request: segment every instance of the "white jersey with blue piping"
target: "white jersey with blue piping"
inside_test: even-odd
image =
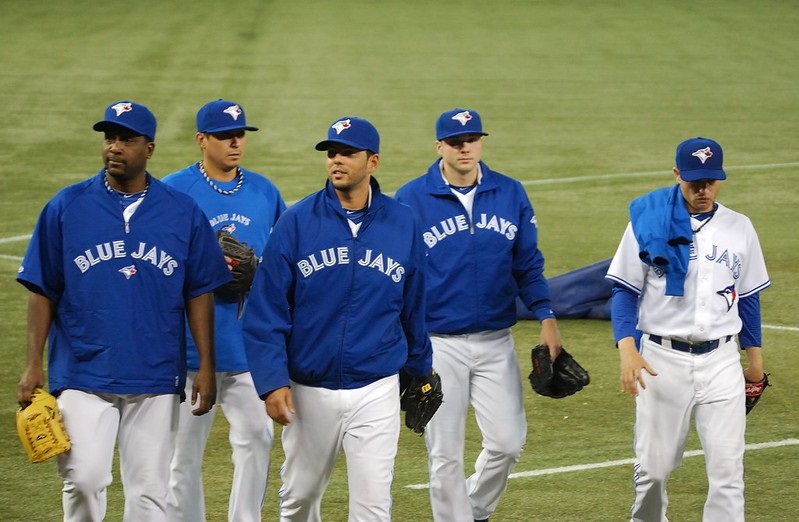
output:
[[[538,231],[533,208],[523,187],[518,181],[490,169],[480,161],[481,179],[475,190],[471,217],[443,178],[437,159],[425,174],[407,183],[396,192],[396,199],[412,207],[419,217],[428,251],[428,327],[431,333],[458,334],[506,328],[516,323],[516,297],[521,296],[523,303],[541,320],[552,316],[549,286],[544,276],[544,258],[538,247]],[[436,248],[445,244],[447,248]]]
[[[425,301],[424,282],[425,251],[420,229],[411,210],[380,192],[378,184],[373,177],[371,203],[355,235],[331,184],[290,207],[279,219],[267,243],[243,317],[245,346],[251,373],[259,395],[289,385],[289,379],[304,385],[334,389],[355,389],[395,374],[403,367],[413,376],[429,375],[432,365],[432,349],[424,324]]]
[[[609,268],[607,277],[642,296],[638,309],[638,329],[646,333],[696,342],[716,339],[729,335],[737,335],[741,329],[741,320],[738,311],[738,299],[752,295],[768,287],[770,282],[758,236],[749,218],[718,203],[717,212],[704,224],[691,217],[692,228],[696,231],[701,224],[701,230],[693,235],[684,296],[666,296],[666,274],[642,262],[639,256],[640,248],[629,223]]]
[[[163,182],[189,195],[199,203],[214,230],[225,229],[240,241],[252,248],[257,256],[261,255],[271,231],[286,206],[276,186],[263,175],[241,168],[242,182],[236,191],[225,195],[214,189],[206,181],[197,165],[193,164],[164,178]],[[237,301],[225,299],[217,295],[215,299],[215,355],[217,372],[239,372],[248,370],[238,314],[239,305]],[[199,368],[199,357],[191,335],[187,329],[188,349],[188,369],[195,371]]]
[[[61,190],[47,203],[41,213],[16,279],[32,291],[43,295],[55,303],[55,314],[48,340],[48,365],[49,389],[54,393],[67,388],[120,394],[161,393],[182,394],[185,380],[185,302],[213,290],[231,279],[213,232],[199,207],[191,198],[166,186],[148,174],[148,191],[127,224],[119,200],[104,185],[105,168],[95,176]]]

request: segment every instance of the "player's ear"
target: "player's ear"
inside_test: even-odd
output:
[[[147,159],[150,159],[152,156],[154,152],[155,146],[155,142],[149,142],[147,146],[148,150],[147,155]]]
[[[206,135],[200,132],[197,132],[195,136],[195,142],[197,143],[201,150],[204,149],[205,145]]]
[[[681,180],[680,176],[680,172],[678,168],[674,167],[673,169],[673,173],[675,178],[675,181],[679,182]]]
[[[367,160],[368,172],[371,173],[375,171],[379,166],[380,159],[378,153],[375,153],[368,156]]]

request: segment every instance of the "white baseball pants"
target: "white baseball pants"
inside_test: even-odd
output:
[[[519,366],[510,329],[460,335],[431,335],[433,350],[433,367],[441,376],[444,401],[425,430],[425,438],[429,453],[430,497],[434,521],[439,522],[461,522],[487,518],[495,509],[507,485],[509,475],[518,461],[527,433],[527,428]],[[470,402],[473,406],[478,426],[482,434],[482,450],[474,464],[474,473],[466,479],[464,468],[465,430],[467,410]]]
[[[233,478],[228,507],[228,520],[238,522],[257,522],[261,520],[261,514],[267,483],[273,434],[273,423],[266,413],[263,401],[259,398],[249,372],[228,373],[216,372],[217,399],[216,406],[207,415],[195,416],[191,412],[194,407],[190,404],[191,391],[196,372],[188,371],[186,386],[187,400],[180,406],[179,421],[174,453],[172,457],[167,511],[170,522],[204,522],[206,518],[202,476],[203,456],[217,407],[221,408],[229,424],[229,440],[232,451]]]
[[[71,441],[71,450],[58,457],[58,471],[63,480],[62,499],[65,521],[86,522],[102,521],[106,514],[106,491],[112,480],[114,449],[118,441],[120,472],[125,499],[123,520],[127,522],[146,521],[151,522],[166,521],[166,501],[170,459],[176,426],[179,397],[173,394],[159,395],[144,394],[138,395],[98,394],[69,389],[59,395],[58,402],[66,429]]]
[[[349,522],[391,521],[391,486],[400,428],[398,375],[393,375],[358,389],[336,390],[306,386],[292,383],[291,389],[296,412],[292,422],[282,430],[282,443],[286,458],[281,470],[283,484],[280,490],[280,522],[300,521],[305,522],[320,522],[322,497],[342,448],[346,457],[349,498]]]
[[[744,380],[737,343],[733,340],[706,354],[696,355],[682,352],[651,342],[645,334],[642,339],[643,355],[658,376],[645,376],[647,388],[636,397],[635,447],[635,500],[632,510],[632,521],[637,522],[665,522],[668,504],[666,485],[670,474],[680,465],[693,414],[701,444],[704,450],[708,483],[708,493],[703,516],[704,522],[744,522],[744,474],[743,463],[746,426]]]

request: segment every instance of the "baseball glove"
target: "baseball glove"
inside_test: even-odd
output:
[[[426,426],[440,406],[443,401],[443,394],[440,376],[433,370],[430,375],[423,378],[408,377],[400,381],[407,381],[407,386],[401,385],[401,409],[406,412],[405,419],[406,426],[418,434],[423,434]]]
[[[540,395],[555,398],[562,398],[574,394],[590,383],[589,373],[563,348],[553,363],[548,347],[541,345],[537,345],[531,350],[532,370],[529,377],[533,390]]]
[[[250,289],[258,265],[258,261],[253,249],[238,240],[226,230],[221,229],[216,232],[218,241],[224,255],[231,260],[227,263],[231,269],[232,280],[216,290],[217,294],[230,299],[242,301]]]
[[[31,396],[31,404],[24,408],[20,408],[16,414],[16,426],[21,443],[31,462],[36,463],[43,462],[70,449],[70,441],[65,429],[55,397],[40,388],[36,388]]]
[[[771,386],[768,379],[768,374],[764,374],[763,378],[759,381],[753,382],[745,380],[745,391],[746,397],[745,401],[746,407],[746,414],[748,415],[753,408],[754,408],[759,401],[767,386]]]

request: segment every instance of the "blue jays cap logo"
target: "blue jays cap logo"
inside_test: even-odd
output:
[[[126,112],[130,112],[132,109],[132,104],[129,102],[121,102],[113,105],[111,107],[115,112],[117,117]]]
[[[131,277],[137,273],[137,269],[136,269],[135,265],[130,265],[117,270],[121,273],[129,280]]]
[[[347,120],[341,120],[334,123],[331,127],[332,128],[336,131],[337,135],[344,131],[346,129],[350,128],[351,124],[350,119],[345,119]]]
[[[223,112],[230,115],[233,119],[235,121],[242,112],[239,106],[237,105],[233,105],[223,110]]]
[[[710,147],[706,147],[693,152],[691,155],[698,158],[703,165],[709,158],[713,156],[713,152],[711,151]]]
[[[461,112],[454,115],[451,119],[460,122],[463,127],[472,119],[471,113],[467,110]]]

